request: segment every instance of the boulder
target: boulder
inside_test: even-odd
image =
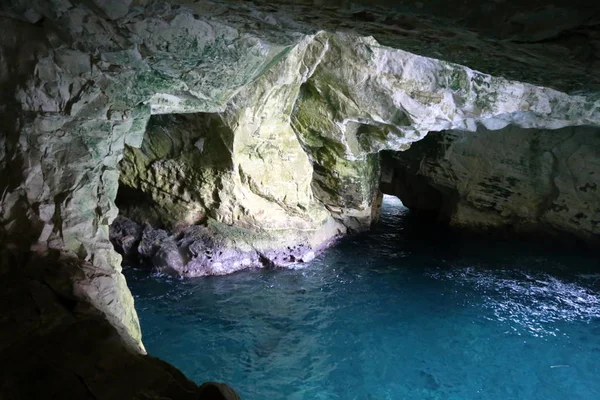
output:
[[[223,383],[211,382],[205,382],[200,387],[200,395],[199,400],[240,400],[240,398],[237,394],[232,388],[227,385]]]
[[[140,225],[129,219],[121,216],[119,216],[111,223],[109,232],[111,241],[114,246],[116,251],[125,257],[131,256],[137,253],[137,248],[141,239],[143,234],[143,229]]]

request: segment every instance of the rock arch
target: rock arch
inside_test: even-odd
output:
[[[257,10],[237,11],[228,4],[128,2],[122,7],[108,7],[114,2],[23,2],[16,0],[3,4],[0,63],[2,137],[0,160],[4,174],[0,179],[1,205],[2,272],[46,283],[69,304],[92,305],[86,314],[108,319],[131,350],[144,353],[133,301],[120,270],[120,259],[109,241],[109,225],[118,213],[114,203],[119,179],[118,165],[126,146],[141,147],[150,116],[160,114],[204,113],[212,115],[229,132],[231,149],[231,202],[220,202],[210,216],[223,225],[247,228],[286,231],[284,245],[307,242],[312,248],[347,230],[364,229],[376,218],[380,150],[404,150],[433,130],[476,130],[479,123],[492,131],[510,126],[551,129],[600,123],[600,99],[591,91],[573,94],[489,75],[455,64],[399,50],[393,47],[419,48],[417,39],[391,35],[382,44],[367,34],[387,31],[370,23],[354,32],[319,31],[332,24],[318,16],[312,23],[269,15],[259,2]],[[579,81],[598,79],[574,62],[547,76],[538,61],[532,63],[540,74],[523,73],[532,80],[566,77],[555,81],[565,92],[576,86],[568,75],[575,70]],[[470,40],[498,58],[502,52],[477,37]],[[466,58],[483,67],[488,66],[480,60],[466,49]],[[470,36],[446,36],[453,44]],[[236,211],[232,204],[242,205],[247,211]],[[498,65],[489,65],[489,71],[499,71]],[[433,46],[423,50],[433,56]]]

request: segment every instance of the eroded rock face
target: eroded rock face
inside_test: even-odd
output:
[[[559,130],[523,129],[508,127],[498,131],[490,131],[481,126],[476,132],[450,131],[432,132],[422,141],[414,144],[410,150],[401,153],[385,152],[384,156],[384,169],[382,188],[388,193],[398,195],[409,208],[437,213],[439,217],[455,226],[471,229],[497,230],[558,236],[566,233],[594,245],[600,243],[600,145],[600,129],[589,127],[564,128]]]
[[[231,227],[224,231],[222,226],[211,224],[206,225],[194,225],[186,227],[175,233],[161,229],[156,229],[146,223],[144,227],[125,217],[120,216],[111,224],[111,240],[117,249],[130,264],[150,266],[156,272],[177,276],[192,277],[229,274],[246,268],[283,267],[298,263],[311,261],[317,253],[327,246],[328,242],[322,243],[314,247],[304,243],[300,243],[284,247],[284,242],[276,237],[268,237]],[[260,244],[262,239],[265,243],[265,250],[251,246],[247,243]],[[278,243],[276,248],[271,247],[274,243]]]
[[[479,123],[491,129],[500,129],[510,124],[528,128],[558,128],[568,125],[594,123],[598,117],[598,102],[589,97],[567,96],[553,90],[492,77],[464,67],[382,46],[372,39],[325,33],[316,37],[312,44],[314,50],[308,53],[310,61],[314,61],[314,72],[303,85],[292,118],[292,125],[314,165],[316,193],[335,215],[348,226],[351,219],[357,222],[353,226],[365,226],[371,214],[374,190],[379,174],[376,154],[382,150],[404,150],[430,132],[445,129],[461,129],[474,131]]]
[[[274,2],[150,1],[7,0],[0,5],[0,167],[0,234],[2,263],[0,273],[9,275],[23,266],[30,255],[68,261],[52,263],[58,284],[75,305],[84,303],[101,312],[89,318],[109,321],[129,351],[143,353],[139,325],[120,265],[121,260],[109,240],[109,225],[117,215],[118,166],[127,145],[130,168],[122,180],[154,206],[144,216],[180,230],[205,223],[215,238],[242,238],[227,247],[256,249],[265,254],[297,243],[313,248],[346,231],[364,229],[376,218],[379,171],[378,152],[387,149],[401,151],[433,130],[452,129],[475,130],[477,122],[493,130],[510,126],[551,129],[599,123],[597,19],[591,11],[585,19],[571,13],[561,24],[548,27],[528,24],[540,12],[527,8],[521,16],[511,5],[508,15],[525,28],[504,32],[487,25],[478,29],[480,8],[467,26],[478,31],[501,32],[499,41],[462,28],[438,1],[420,11],[409,3],[391,11],[341,2],[320,6],[311,1]],[[164,147],[164,135],[143,141],[151,115],[195,113],[185,130],[178,128],[177,117],[165,117],[166,134],[175,139]],[[219,147],[228,149],[227,157],[209,160]],[[74,313],[76,327],[86,323]],[[452,18],[445,21],[426,12]],[[174,252],[161,256],[168,261]],[[458,64],[475,67],[479,73]]]
[[[102,310],[123,335],[135,338],[141,351],[140,332],[131,297],[120,271],[120,259],[109,242],[108,226],[118,213],[114,205],[118,184],[117,166],[125,144],[140,145],[148,119],[153,112],[214,112],[223,108],[230,97],[262,73],[277,56],[297,41],[297,33],[280,33],[268,41],[223,22],[211,21],[213,13],[198,5],[181,12],[165,3],[126,8],[131,12],[116,21],[109,21],[101,11],[83,2],[12,2],[3,2],[2,62],[10,67],[2,70],[2,94],[8,98],[3,109],[3,170],[12,171],[2,178],[2,206],[1,235],[14,251],[25,252],[33,249],[37,252],[58,251],[92,263],[93,269],[83,268],[87,277],[76,282],[76,291]]]
[[[557,129],[565,126],[596,123],[600,115],[595,96],[569,95],[550,89],[490,76],[459,65],[420,56],[383,46],[373,39],[338,33],[320,32],[301,41],[267,72],[236,95],[221,113],[155,117],[140,148],[127,150],[122,164],[121,182],[133,196],[122,208],[125,214],[138,221],[163,226],[174,232],[194,224],[207,224],[224,248],[241,254],[224,271],[266,264],[287,265],[290,259],[301,260],[305,257],[289,256],[289,248],[304,248],[312,254],[339,234],[367,229],[376,220],[379,201],[380,150],[404,150],[430,132],[445,129],[476,130],[478,123],[493,131],[510,126]],[[175,247],[166,244],[159,264],[173,259],[171,270],[193,276],[221,270],[222,261],[202,260],[192,263],[173,256]],[[250,263],[240,263],[250,252],[257,254]],[[265,254],[278,255],[270,260]]]

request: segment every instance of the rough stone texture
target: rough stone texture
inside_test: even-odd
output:
[[[117,165],[125,143],[140,145],[148,118],[152,112],[217,111],[243,85],[256,78],[285,47],[281,43],[294,43],[287,34],[279,34],[269,43],[254,35],[244,33],[234,27],[212,20],[207,13],[197,19],[193,10],[176,10],[165,4],[149,4],[146,8],[138,7],[116,22],[109,22],[86,4],[77,2],[3,2],[1,14],[18,19],[4,18],[2,40],[2,61],[9,66],[2,78],[3,92],[14,96],[3,108],[4,137],[3,170],[11,170],[11,175],[2,177],[2,238],[10,237],[20,251],[28,251],[33,245],[36,251],[58,250],[91,262],[94,268],[86,269],[86,278],[78,282],[76,290],[100,309],[123,334],[141,340],[131,296],[120,272],[120,258],[114,251],[108,237],[108,224],[118,215],[114,204],[118,183]],[[37,13],[40,17],[36,26],[18,20]]]
[[[195,276],[226,273],[245,268],[267,265],[285,266],[292,260],[299,261],[314,257],[314,253],[346,229],[336,224],[324,207],[313,197],[311,189],[312,168],[308,158],[300,146],[293,131],[283,122],[286,118],[279,108],[286,105],[276,93],[289,91],[286,87],[266,90],[262,94],[279,107],[269,107],[270,115],[256,115],[245,110],[238,115],[188,114],[153,118],[141,149],[128,148],[121,164],[121,192],[119,204],[122,213],[137,221],[166,229],[183,236],[185,240],[163,242],[163,250],[157,254],[140,252],[146,259],[154,259],[154,266],[160,270],[169,269],[185,276]],[[194,242],[216,256],[201,257],[189,252],[187,242]],[[211,249],[206,239],[199,240],[197,236],[200,231],[205,238],[210,234],[214,238],[208,242],[216,248]],[[238,121],[242,117],[255,119],[263,123],[258,127],[251,121]],[[170,268],[163,267],[165,260],[172,260]],[[178,256],[177,247],[186,247],[180,250],[184,256]],[[238,127],[232,131],[226,124]],[[193,224],[203,224],[202,228]]]
[[[373,39],[338,33],[319,32],[302,40],[268,71],[236,95],[221,113],[155,118],[140,149],[128,149],[121,165],[121,184],[137,193],[122,209],[125,214],[139,221],[162,225],[172,230],[198,223],[215,223],[236,229],[224,229],[227,237],[216,239],[221,243],[234,233],[237,239],[230,250],[240,250],[239,260],[245,259],[250,249],[288,260],[286,248],[305,246],[308,253],[342,233],[367,229],[376,218],[380,170],[378,152],[382,150],[404,150],[430,132],[445,129],[476,130],[477,124],[496,130],[511,125],[526,128],[559,128],[569,125],[596,123],[600,120],[599,102],[593,96],[569,95],[550,89],[490,76],[465,67],[419,56],[383,46]],[[173,260],[172,269],[193,276],[221,270],[221,261],[191,264],[176,257],[175,247],[166,244],[159,261]],[[232,262],[240,268],[262,264]],[[212,230],[217,236],[222,230]]]
[[[377,152],[384,149],[403,150],[431,130],[452,129],[474,130],[478,122],[490,129],[501,129],[511,124],[527,128],[560,128],[572,125],[597,125],[600,119],[597,8],[576,12],[577,1],[557,3],[556,8],[499,4],[488,10],[470,0],[456,8],[443,1],[395,3],[393,10],[378,9],[384,0],[368,5],[303,1],[225,1],[5,0],[0,6],[0,155],[0,212],[1,272],[21,270],[27,254],[78,261],[73,264],[52,263],[61,286],[77,304],[90,304],[101,313],[90,319],[108,320],[131,351],[144,352],[133,301],[120,270],[120,258],[109,241],[109,225],[118,213],[114,203],[119,179],[118,165],[126,146],[141,147],[148,120],[154,114],[181,113],[208,113],[230,133],[231,156],[225,168],[217,168],[227,182],[219,192],[227,195],[207,207],[205,196],[187,195],[206,210],[207,225],[223,232],[219,237],[243,237],[251,230],[272,232],[268,240],[250,238],[251,245],[274,249],[297,241],[316,245],[347,229],[363,229],[376,217],[378,168]],[[190,211],[184,201],[178,203],[177,217],[156,211],[160,219],[197,223],[203,217]],[[496,14],[513,21],[510,29],[498,29]],[[171,164],[159,171],[175,174],[180,157],[170,157]],[[202,190],[210,190],[212,180],[202,178]],[[472,66],[482,73],[449,62]],[[75,326],[86,325],[77,315]],[[555,23],[557,13],[566,17]],[[31,377],[37,366],[31,361]],[[152,201],[161,202],[152,192]]]
[[[284,267],[297,263],[311,261],[317,253],[327,246],[330,242],[325,242],[313,247],[306,243],[285,246],[280,238],[254,232],[247,232],[234,227],[224,228],[223,224],[216,224],[213,220],[207,225],[194,225],[183,228],[177,233],[171,233],[162,229],[156,229],[147,224],[143,227],[123,216],[119,216],[111,225],[111,240],[115,247],[131,264],[149,266],[156,272],[185,277],[195,277],[211,275],[224,275],[247,268]],[[276,248],[272,247],[274,243],[278,244]],[[259,247],[264,242],[264,248]]]
[[[371,38],[358,38],[346,35],[321,33],[314,39],[308,60],[315,65],[313,73],[303,86],[292,117],[293,126],[314,164],[316,194],[345,225],[364,226],[372,212],[374,187],[378,184],[377,152],[385,149],[404,150],[431,131],[446,129],[475,130],[477,122],[495,130],[511,124],[527,128],[538,127],[559,128],[566,125],[592,123],[598,118],[598,102],[583,96],[564,97],[563,93],[493,77],[453,64],[427,58],[383,46]]]
[[[413,1],[407,0],[362,0],[351,2],[343,0],[322,1],[300,0],[278,0],[276,6],[270,0],[257,0],[244,7],[261,10],[255,16],[267,15],[272,21],[300,31],[316,26],[323,30],[353,32],[363,36],[373,36],[383,45],[434,58],[469,66],[476,70],[514,80],[527,82],[569,92],[578,90],[588,92],[598,90],[600,82],[600,28],[600,5],[586,0],[558,0],[498,1],[464,0],[450,2],[446,0]],[[219,2],[224,12],[235,13],[232,7],[238,7],[240,3]]]
[[[119,215],[111,225],[109,233],[111,241],[115,247],[116,251],[125,257],[132,256],[137,253],[138,246],[142,237],[143,229],[141,225]]]
[[[490,229],[547,235],[566,233],[594,245],[600,244],[600,133],[599,128],[583,127],[564,128],[554,131],[508,127],[498,131],[490,131],[482,127],[475,132],[449,131],[432,133],[405,152],[386,152],[383,157],[384,172],[382,182],[383,191],[399,196],[407,207],[417,210],[434,212],[455,226],[472,229]]]

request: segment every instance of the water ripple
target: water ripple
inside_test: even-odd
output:
[[[386,203],[381,225],[371,232],[346,239],[301,269],[245,271],[229,276],[179,280],[131,269],[125,270],[140,318],[145,344],[150,353],[174,364],[197,382],[212,380],[229,382],[245,400],[260,399],[311,400],[595,400],[600,399],[600,268],[597,257],[509,242],[503,243],[428,234],[428,229],[401,209],[391,202]]]
[[[438,270],[429,274],[432,278],[448,280],[465,288],[476,290],[483,301],[483,307],[492,311],[494,317],[487,317],[502,322],[510,322],[514,331],[521,332],[520,327],[534,336],[565,334],[556,326],[557,322],[579,321],[586,322],[600,318],[600,292],[584,284],[588,282],[567,282],[546,273],[535,273],[516,270],[484,270],[472,267],[450,270]]]

